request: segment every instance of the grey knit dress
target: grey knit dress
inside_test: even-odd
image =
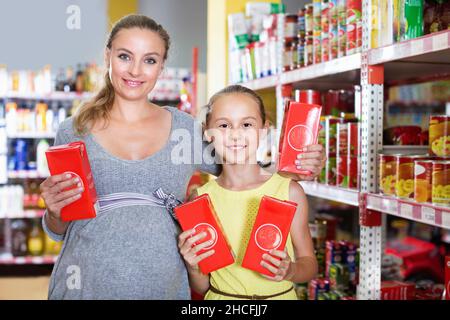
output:
[[[179,229],[164,205],[160,206],[149,205],[144,201],[129,201],[129,205],[113,206],[107,211],[100,211],[96,218],[71,222],[65,234],[59,235],[52,233],[43,222],[44,230],[57,241],[64,241],[60,256],[53,269],[49,289],[49,299],[190,299],[187,272],[177,246],[177,237]],[[142,160],[128,160],[120,159],[111,154],[95,141],[91,134],[81,137],[74,134],[71,117],[64,121],[59,127],[55,141],[56,145],[82,140],[86,145],[97,192],[100,198],[113,194],[130,194],[149,196],[159,189],[177,199],[184,201],[187,185],[194,171],[199,170],[217,175],[220,171],[220,167],[214,163],[214,158],[208,150],[206,142],[201,141],[201,127],[192,116],[171,107],[164,107],[172,113],[172,123],[170,139],[161,150]]]

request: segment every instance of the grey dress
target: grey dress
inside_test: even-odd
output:
[[[95,219],[75,221],[71,222],[65,234],[59,235],[52,233],[43,222],[44,230],[57,241],[64,241],[60,256],[53,269],[49,289],[49,299],[191,299],[186,269],[177,246],[178,227],[164,206],[156,206],[140,204],[120,207],[104,212],[100,211]],[[64,121],[59,127],[55,141],[55,145],[81,140],[85,142],[95,182],[96,191],[99,196],[121,193],[130,193],[144,195],[150,195],[157,189],[161,188],[166,194],[170,194],[182,201],[185,197],[187,185],[194,171],[199,170],[218,175],[221,167],[215,164],[213,157],[209,152],[204,159],[201,155],[207,146],[206,142],[201,141],[201,127],[192,116],[171,107],[164,107],[172,113],[171,137],[164,147],[153,155],[142,160],[126,160],[115,157],[97,143],[91,135],[80,137],[74,134],[71,117]]]

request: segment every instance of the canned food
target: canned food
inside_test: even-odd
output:
[[[285,23],[284,36],[286,41],[290,41],[294,40],[297,36],[298,32],[297,31],[297,22],[298,18],[296,14],[291,14],[293,15],[286,15],[285,19]]]
[[[443,115],[439,116],[430,116],[429,131],[429,135],[430,153],[439,156],[450,156],[450,116]]]
[[[329,60],[329,51],[330,47],[329,38],[329,0],[322,0],[321,9],[321,62],[325,62]]]
[[[357,52],[358,40],[358,21],[361,21],[361,17],[362,1],[360,0],[348,0],[347,3],[347,41],[346,54],[349,55],[353,54]]]
[[[300,39],[298,42],[297,47],[297,68],[300,68],[305,66],[305,41],[304,39]]]
[[[431,202],[432,198],[431,196],[432,184],[433,160],[419,160],[415,161],[414,170],[414,197],[415,201],[420,202]]]
[[[338,57],[338,13],[337,0],[330,0],[329,3],[329,8],[330,12],[329,19],[329,36],[330,48],[329,55],[330,60]]]
[[[389,195],[395,195],[396,172],[396,168],[397,164],[395,155],[389,155],[379,154],[379,189],[382,194]]]
[[[433,161],[432,184],[432,202],[437,205],[444,206],[450,206],[450,161],[442,161],[436,160],[438,161]]]
[[[304,60],[305,66],[308,66],[313,64],[314,57],[313,46],[313,36],[307,36],[306,39],[304,55]]]
[[[404,198],[413,198],[414,188],[414,161],[427,159],[427,157],[423,155],[409,156],[400,155],[396,156],[396,160],[397,166],[396,175],[395,194],[397,197]]]
[[[292,70],[293,60],[294,56],[293,55],[293,51],[292,42],[288,41],[286,43],[285,41],[283,60],[283,69],[285,72],[288,71]]]
[[[310,4],[305,5],[305,30],[306,36],[312,36],[313,34],[313,5],[312,3]]]
[[[316,64],[321,62],[321,54],[322,56],[321,47],[321,0],[313,0],[313,53],[314,51],[313,58],[313,63]]]
[[[297,20],[297,37],[300,39],[305,39],[306,32],[306,28],[305,23],[306,25],[305,17],[306,9],[304,8],[305,9],[301,9],[298,11]]]
[[[303,103],[312,104],[322,105],[321,92],[316,90],[295,90],[295,101]]]
[[[338,57],[342,57],[346,55],[346,41],[347,35],[346,28],[347,24],[346,7],[346,0],[337,0],[338,22]]]

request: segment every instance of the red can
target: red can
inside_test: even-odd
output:
[[[284,201],[268,196],[263,196],[261,200],[260,205],[250,238],[242,263],[242,267],[270,276],[275,276],[268,270],[261,266],[262,255],[274,249],[283,251],[285,247],[287,239],[289,235],[291,224],[297,208],[297,203],[289,201]]]
[[[303,103],[310,104],[322,105],[322,100],[321,93],[320,91],[312,90],[295,90],[295,101]]]
[[[203,242],[212,240],[213,244],[199,251],[197,255],[201,254],[214,248],[215,253],[201,261],[199,264],[200,269],[203,274],[208,274],[211,272],[227,266],[234,263],[234,257],[231,248],[226,239],[220,226],[220,222],[215,211],[208,194],[204,194],[195,198],[191,201],[176,207],[174,210],[183,231],[194,229],[195,233],[191,237],[203,232],[207,232],[207,236],[201,240]]]
[[[347,45],[347,50],[346,54],[349,55],[353,54],[357,52],[358,40],[358,23],[361,19],[362,5],[362,0],[347,0],[347,24],[346,29],[347,35],[346,39]]]
[[[321,62],[325,62],[329,60],[330,47],[329,34],[329,23],[330,25],[329,18],[330,9],[329,6],[329,0],[322,0],[321,9],[321,42],[322,40],[321,48],[322,52],[321,53]]]
[[[77,177],[80,181],[84,189],[80,199],[66,206],[61,209],[61,220],[68,221],[95,218],[98,210],[97,194],[85,144],[81,141],[77,141],[69,144],[56,146],[49,148],[46,152],[46,157],[51,175],[57,175],[65,173],[69,173],[73,178]],[[67,189],[67,190],[74,189],[76,186]]]

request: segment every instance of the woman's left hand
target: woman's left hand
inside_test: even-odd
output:
[[[263,274],[260,274],[268,280],[277,281],[290,280],[295,273],[295,265],[292,261],[289,255],[286,251],[272,250],[268,253],[263,254],[262,258],[261,265],[275,275],[271,277]]]
[[[311,172],[309,175],[292,173],[282,172],[278,173],[281,175],[296,181],[311,181],[320,175],[320,173],[325,166],[326,160],[326,156],[324,148],[321,144],[317,144],[313,145],[310,145],[304,148],[305,151],[297,155],[297,160],[295,160],[296,169],[307,170]]]

